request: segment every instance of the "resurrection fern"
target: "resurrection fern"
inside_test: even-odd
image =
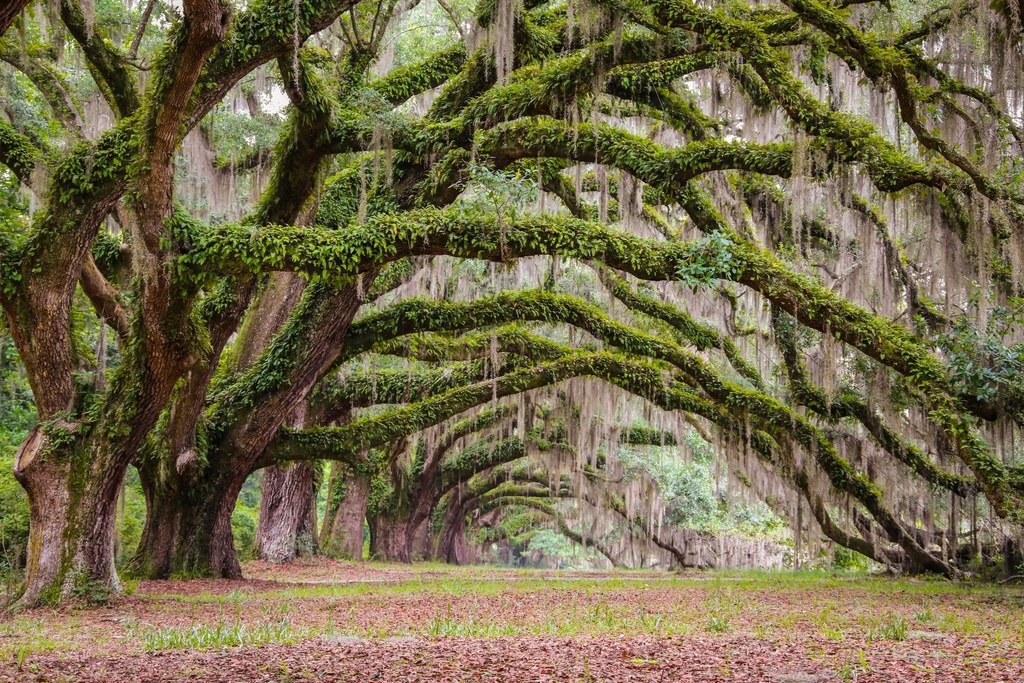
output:
[[[1024,91],[1019,16],[1004,3],[736,1],[395,3],[372,0],[273,0],[189,3],[154,20],[140,3],[93,6],[69,0],[56,12],[27,12],[0,37],[6,119],[0,122],[0,370],[26,380],[37,419],[17,450],[15,472],[28,494],[29,539],[23,605],[115,593],[113,500],[131,471],[147,495],[147,530],[127,568],[141,576],[240,576],[230,517],[252,474],[264,470],[256,554],[275,560],[315,551],[318,538],[334,552],[362,557],[365,519],[373,556],[404,561],[427,555],[463,563],[496,544],[522,559],[554,532],[612,564],[709,565],[697,548],[715,537],[721,563],[877,563],[897,570],[957,576],[1015,566],[1024,515],[1021,277],[1024,255],[1023,127],[1018,104]],[[245,640],[225,625],[219,633],[149,634],[158,643]],[[431,627],[438,633],[478,633],[478,624],[446,620]],[[315,528],[321,477],[327,492],[323,528]],[[729,615],[711,612],[706,629],[725,632]],[[268,631],[258,642],[292,637]]]

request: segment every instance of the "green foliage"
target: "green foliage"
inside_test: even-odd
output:
[[[255,539],[259,518],[260,486],[262,478],[262,472],[257,472],[247,478],[240,494],[231,518],[232,531],[236,551],[241,558],[249,558],[253,556]]]
[[[87,580],[76,583],[72,591],[71,596],[73,600],[85,603],[91,606],[103,606],[108,605],[115,594],[110,585],[106,582],[93,580]]]
[[[140,541],[146,518],[146,502],[139,479],[138,472],[133,468],[128,469],[118,507],[116,534],[116,560],[119,566],[125,566],[134,555]]]
[[[20,372],[18,355],[10,338],[0,329],[0,581],[6,585],[17,578],[23,566],[29,528],[29,513],[27,495],[13,476],[14,456],[19,446],[36,422],[36,415],[30,391],[25,376]]]
[[[719,457],[711,446],[693,429],[686,434],[686,445],[692,461],[686,462],[679,458],[675,449],[639,449],[620,447],[618,457],[632,476],[642,473],[649,474],[656,481],[665,504],[665,523],[679,527],[721,534],[738,534],[754,537],[766,537],[781,539],[785,534],[785,522],[770,511],[764,503],[747,504],[738,496],[734,497],[727,492],[724,480],[715,481],[714,461]]]
[[[836,546],[833,551],[831,565],[834,569],[842,571],[861,572],[868,572],[871,568],[871,561],[863,555],[856,552],[840,546]]]
[[[695,290],[710,286],[720,279],[734,280],[739,272],[741,266],[733,256],[731,250],[732,242],[728,236],[722,233],[715,232],[704,236],[689,246],[687,255],[682,259],[677,275],[680,280]]]
[[[1006,394],[1022,395],[1024,391],[1024,345],[1016,344],[1008,346],[1001,339],[1010,332],[1012,325],[1020,320],[1020,308],[1014,311],[1006,307],[997,307],[992,311],[987,330],[979,329],[975,321],[966,317],[955,318],[951,330],[937,335],[936,342],[946,355],[951,382],[957,387],[959,393],[984,401]]]
[[[399,69],[407,65],[416,65],[433,58],[460,37],[451,17],[447,13],[436,1],[419,2],[413,10],[402,15],[401,20],[395,29],[394,46],[395,65]],[[476,3],[471,0],[452,0],[446,3],[460,22],[468,22]]]
[[[521,171],[497,170],[483,164],[471,163],[466,169],[467,180],[459,185],[463,192],[456,207],[468,217],[474,217],[481,214],[496,216],[498,221],[512,220],[529,204],[537,200],[537,188],[535,176],[528,176]]]
[[[526,549],[527,553],[534,553],[553,563],[556,568],[577,568],[590,566],[587,560],[595,555],[594,551],[571,541],[562,534],[549,529],[541,529],[530,536]]]

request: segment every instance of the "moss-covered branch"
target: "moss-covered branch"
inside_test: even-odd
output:
[[[489,331],[473,332],[457,337],[435,334],[407,334],[396,337],[382,336],[372,341],[368,349],[365,342],[370,341],[360,333],[362,321],[357,321],[350,332],[351,338],[346,343],[343,359],[348,359],[366,350],[382,354],[388,354],[430,362],[463,361],[489,357],[495,345],[500,352],[515,354],[535,360],[551,360],[566,354],[573,349],[532,333],[518,325],[505,325]],[[364,343],[355,343],[356,338],[362,339]],[[396,334],[402,332],[396,328]]]
[[[965,497],[977,490],[976,484],[968,478],[947,472],[933,463],[918,447],[910,443],[884,423],[883,419],[873,411],[861,397],[851,390],[843,389],[831,400],[819,389],[812,384],[797,349],[794,324],[783,312],[775,310],[773,314],[773,327],[780,349],[789,380],[789,386],[796,401],[828,420],[851,417],[859,421],[880,447],[929,482]]]
[[[395,69],[383,77],[370,83],[371,87],[387,101],[394,105],[400,104],[415,96],[428,91],[446,82],[462,68],[466,59],[466,48],[461,42],[452,47],[430,56],[422,61]]]
[[[334,406],[341,404],[356,407],[405,403],[420,401],[431,395],[443,392],[467,384],[482,381],[490,374],[488,364],[482,360],[447,364],[443,369],[413,370],[384,369],[353,373],[321,382],[311,400],[316,403],[322,402]]]
[[[110,39],[103,35],[103,27],[88,26],[81,7],[72,0],[60,0],[60,12],[62,21],[81,48],[86,58],[88,66],[107,101],[115,112],[122,118],[130,116],[140,107],[140,98],[134,79],[128,69],[128,62],[114,47]]]
[[[657,300],[650,296],[634,291],[624,279],[607,270],[602,270],[601,276],[609,286],[613,295],[628,307],[665,322],[672,326],[684,340],[700,350],[718,348],[724,353],[735,370],[756,388],[763,389],[765,384],[758,371],[745,360],[734,342],[711,325],[696,321],[687,313],[671,305]]]
[[[1004,466],[994,459],[987,446],[963,415],[964,407],[951,388],[942,363],[907,330],[852,303],[805,276],[793,273],[773,255],[727,230],[722,217],[706,196],[691,189],[684,197],[687,210],[699,226],[711,232],[727,232],[726,240],[681,243],[655,242],[584,221],[553,216],[528,216],[500,223],[494,218],[430,209],[381,218],[365,225],[326,233],[312,233],[291,228],[270,227],[257,230],[228,225],[202,230],[191,236],[193,249],[181,262],[182,275],[197,271],[230,273],[257,270],[299,270],[313,276],[336,277],[368,270],[380,263],[412,254],[444,254],[501,261],[520,256],[553,253],[584,259],[601,259],[611,266],[647,280],[685,280],[730,279],[753,288],[810,327],[829,332],[916,382],[933,418],[959,446],[959,451],[1000,515],[1006,516],[1024,508]]]

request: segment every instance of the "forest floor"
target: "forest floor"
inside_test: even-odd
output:
[[[357,564],[321,560],[284,567],[253,563],[245,566],[246,581],[145,581],[129,586],[131,594],[107,606],[28,611],[0,621],[0,681],[556,681],[766,681],[806,683],[817,681],[1024,681],[1024,592],[1020,588],[816,574],[720,572],[692,573],[532,571],[434,565]]]

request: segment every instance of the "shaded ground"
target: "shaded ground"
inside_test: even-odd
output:
[[[699,574],[534,572],[424,565],[403,566],[322,561],[298,566],[247,565],[247,581],[141,582],[129,596],[108,607],[33,611],[0,622],[0,680],[248,681],[357,680],[406,681],[477,680],[640,681],[773,681],[797,683],[816,681],[1024,681],[1024,590],[918,581],[783,574],[703,573]]]

